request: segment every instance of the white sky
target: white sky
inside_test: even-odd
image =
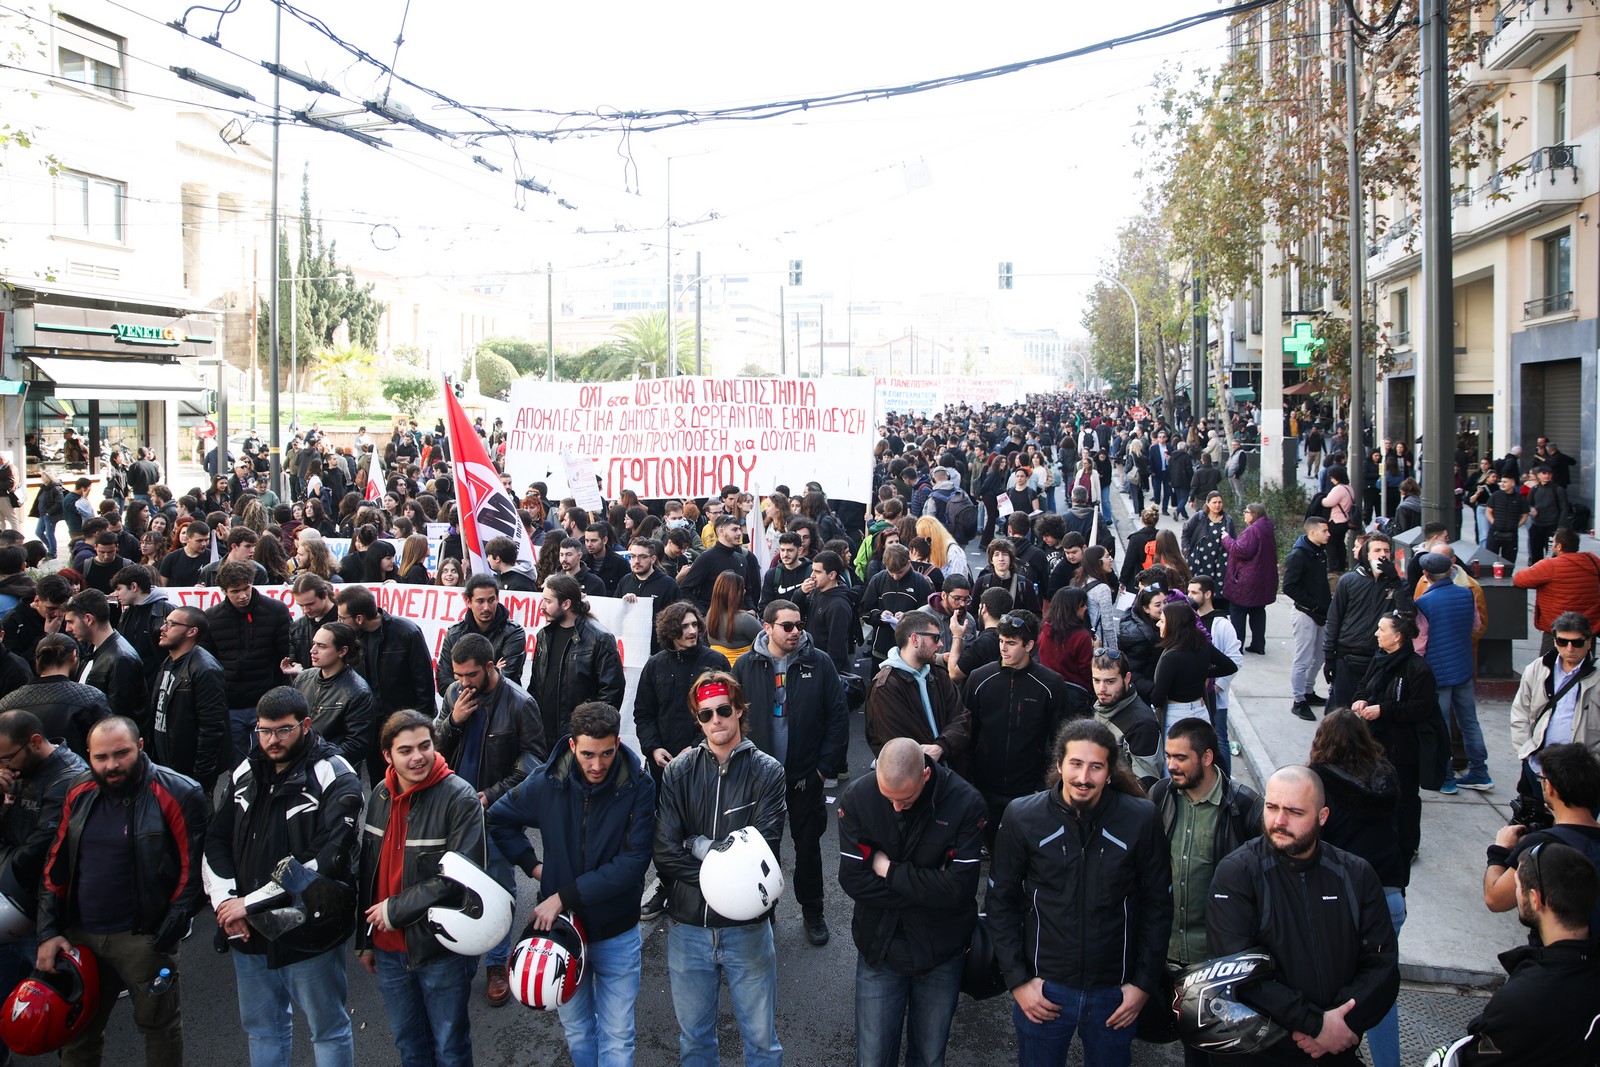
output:
[[[301,160],[311,158],[313,202],[351,262],[398,275],[524,271],[552,260],[559,275],[639,263],[628,272],[662,276],[670,158],[674,252],[687,275],[699,250],[707,273],[771,273],[776,287],[787,259],[804,259],[807,286],[853,301],[995,295],[997,261],[1012,260],[1018,276],[1008,324],[1059,327],[1074,335],[1087,279],[1027,276],[1093,269],[1142,195],[1131,133],[1156,68],[1215,65],[1225,30],[1218,21],[1160,41],[917,96],[754,122],[708,124],[623,139],[614,134],[517,145],[527,170],[578,210],[531,192],[517,211],[505,143],[494,139],[460,152],[408,130],[381,133],[397,150],[377,152],[331,133],[284,127],[284,211],[296,210]],[[945,2],[921,5],[818,2],[805,5],[528,4],[488,0],[412,0],[396,68],[403,75],[468,103],[569,109],[707,107],[899,83],[1054,53],[1214,8],[1215,0],[1155,0],[1117,5],[1025,2],[985,9]],[[386,79],[286,16],[282,60],[363,99],[379,94]],[[389,62],[406,0],[300,0],[342,37]],[[222,23],[221,44],[254,59],[272,58],[271,5],[248,0]],[[193,40],[179,49],[184,62],[218,78],[250,86],[270,102],[270,78],[234,57]],[[438,111],[419,91],[395,82],[391,96],[434,125],[457,130],[478,125],[460,112]],[[374,247],[371,226],[387,221],[401,236],[390,252]],[[138,7],[163,19],[180,15],[186,3],[147,1]],[[906,164],[925,166],[928,183],[908,191]],[[284,104],[303,108],[310,94],[285,82]],[[208,33],[214,16],[195,10],[190,32]],[[469,162],[474,152],[507,168],[495,175]],[[270,145],[268,125],[250,130],[252,144]],[[545,127],[551,119],[529,116],[511,120]]]

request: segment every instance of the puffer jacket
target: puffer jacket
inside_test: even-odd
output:
[[[872,966],[911,976],[922,975],[967,950],[977,919],[977,896],[986,807],[979,793],[953,772],[924,757],[929,776],[919,798],[906,813],[900,813],[880,794],[875,776],[861,775],[847,786],[838,804],[841,888],[854,900],[851,935],[863,959]],[[879,877],[872,868],[873,855],[880,852],[890,858],[887,876]]]
[[[633,716],[641,750],[647,761],[658,748],[675,756],[696,743],[703,736],[687,706],[690,687],[698,675],[711,670],[729,671],[730,666],[725,656],[702,642],[687,650],[666,649],[651,656],[643,668],[634,699]]]
[[[547,641],[536,640],[528,691],[535,693],[543,691],[545,678],[551,670],[557,670],[560,698],[557,706],[541,706],[544,737],[558,737],[567,733],[563,720],[580,704],[590,701],[602,701],[620,709],[624,705],[625,683],[616,637],[589,617],[578,618],[561,664],[551,665]]]
[[[1067,687],[1060,675],[1034,660],[1022,669],[1012,669],[998,662],[984,665],[966,679],[964,702],[971,722],[970,779],[985,794],[1006,797],[1024,796],[1044,788],[1050,743],[1059,724],[1070,714]]]
[[[997,830],[985,909],[997,960],[1007,988],[1014,988],[1038,976],[1079,990],[1132,984],[1151,993],[1162,970],[1172,922],[1170,850],[1150,801],[1106,788],[1096,806],[1080,817],[1064,803],[1059,786],[1011,801]]]
[[[60,824],[65,799],[72,783],[89,769],[83,760],[68,747],[58,744],[32,774],[19,776],[14,800],[0,811],[0,891],[31,915],[36,912],[39,884],[46,860]]]
[[[698,927],[728,927],[766,921],[766,914],[741,923],[714,912],[706,903],[699,885],[701,862],[694,857],[688,842],[701,835],[717,844],[738,828],[754,827],[778,855],[786,811],[786,781],[783,767],[745,738],[732,751],[723,765],[704,743],[675,758],[664,770],[658,800],[653,856],[657,871],[671,880],[667,911],[674,921]]]
[[[1223,595],[1230,603],[1249,607],[1264,606],[1272,603],[1278,592],[1278,572],[1274,524],[1270,518],[1264,516],[1246,526],[1237,538],[1225,533],[1222,537],[1223,546],[1227,553],[1227,571],[1223,584]]]
[[[116,627],[117,631],[128,641],[141,661],[146,691],[152,688],[166,654],[158,645],[161,626],[166,617],[175,606],[164,588],[157,587],[151,590],[141,603],[122,608]]]
[[[882,668],[872,680],[866,699],[865,736],[874,757],[888,740],[898,737],[908,737],[922,745],[939,745],[945,753],[944,762],[959,771],[963,770],[971,733],[971,719],[958,690],[945,665],[929,664],[919,672],[906,665],[897,648],[890,651]],[[922,698],[922,688],[925,683],[933,711],[932,720]]]
[[[1446,581],[1432,584],[1415,602],[1420,618],[1426,625],[1426,646],[1423,654],[1440,687],[1464,684],[1472,680],[1475,674],[1473,635],[1476,619],[1476,605],[1470,589]]]
[[[231,708],[253,707],[269,689],[289,683],[278,666],[290,653],[291,612],[285,604],[254,591],[245,610],[237,610],[226,597],[205,612],[211,627],[206,647],[223,666],[227,682],[227,698]]]
[[[352,767],[358,766],[374,743],[379,726],[371,688],[354,668],[345,667],[329,679],[317,667],[302,671],[294,680],[294,685],[310,704],[312,724],[322,739],[331,744]]]
[[[797,782],[816,774],[832,778],[845,764],[849,739],[849,722],[844,688],[830,658],[814,647],[808,635],[802,632],[795,652],[789,657],[785,674],[785,717],[788,721],[788,740],[784,763],[788,781]],[[767,633],[760,633],[748,654],[741,657],[732,671],[743,687],[747,705],[747,735],[764,753],[773,754],[773,727],[777,662],[770,648]]]
[[[442,697],[454,680],[451,653],[456,642],[465,634],[476,633],[485,637],[492,643],[496,660],[503,661],[502,674],[517,684],[522,684],[526,662],[527,638],[525,629],[519,624],[512,621],[504,604],[498,604],[494,618],[487,629],[479,630],[470,608],[464,611],[460,620],[445,631],[439,650],[435,670],[435,688]]]
[[[208,791],[231,757],[228,694],[224,671],[211,654],[197,646],[175,661],[169,658],[163,665],[153,692],[152,756],[160,763],[194,778]]]
[[[541,861],[525,831],[538,828],[544,853],[541,888],[544,897],[559,893],[564,908],[573,912],[582,922],[590,943],[613,938],[637,925],[655,829],[655,784],[638,755],[622,744],[604,781],[590,785],[573,755],[568,736],[558,740],[553,757],[494,803],[487,815],[489,833],[500,853],[530,876]]]
[[[444,757],[436,754],[435,781],[415,788],[405,825],[400,892],[387,898],[389,918],[397,929],[403,930],[409,965],[415,967],[455,955],[438,941],[423,920],[430,907],[459,907],[465,898],[463,888],[438,874],[439,863],[444,854],[455,851],[486,871],[488,862],[484,809],[472,787],[444,765]],[[381,857],[395,796],[402,789],[392,766],[369,796],[363,820],[358,871],[358,916],[375,904]],[[371,951],[371,934],[365,921],[356,924],[356,951]]]
[[[134,924],[131,933],[146,935],[157,952],[174,953],[202,899],[201,871],[207,814],[207,796],[193,779],[153,763],[147,754],[139,757],[130,829],[133,839]],[[46,861],[39,888],[38,941],[65,935],[78,918],[77,887],[91,859],[80,856],[84,827],[93,808],[104,801],[98,781],[89,773],[75,779],[64,800],[61,821]]]
[[[484,726],[475,787],[484,794],[487,804],[491,804],[524,779],[537,763],[544,761],[548,753],[539,706],[531,694],[502,674],[492,692],[479,694],[479,704],[474,714],[488,716]],[[461,685],[456,681],[445,693],[442,710],[434,721],[438,750],[459,774],[463,747],[468,738],[470,721],[458,725],[450,714],[461,695]]]
[[[93,687],[72,680],[62,675],[47,675],[20,687],[0,700],[0,712],[20,709],[30,711],[40,719],[44,736],[52,740],[63,741],[84,760],[88,758],[86,743],[87,733],[94,723],[113,713],[103,693]]]
[[[1550,556],[1513,573],[1512,578],[1515,587],[1535,589],[1535,626],[1538,630],[1548,632],[1559,614],[1565,611],[1579,611],[1589,620],[1591,628],[1600,630],[1600,560],[1595,554],[1581,551]]]
[[[247,896],[271,882],[276,865],[290,856],[327,878],[351,888],[350,910],[334,915],[320,915],[274,939],[257,935],[228,945],[233,951],[266,956],[270,969],[302,961],[344,944],[354,930],[354,896],[362,798],[360,781],[352,767],[333,745],[313,732],[304,739],[294,760],[280,774],[259,748],[233,770],[226,801],[218,806],[207,832],[203,878],[205,889],[214,909],[233,896]]]
[[[1126,670],[1132,674],[1133,685],[1141,697],[1148,701],[1154,688],[1154,674],[1161,652],[1158,646],[1161,638],[1155,623],[1134,608],[1125,613],[1118,626],[1117,647],[1123,655]]]

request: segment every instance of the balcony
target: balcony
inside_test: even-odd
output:
[[[1494,36],[1483,46],[1482,65],[1486,70],[1506,69],[1531,66],[1579,32],[1586,17],[1594,17],[1596,0],[1500,0],[1494,20]]]
[[[1368,243],[1367,275],[1374,280],[1402,273],[1395,268],[1404,261],[1416,261],[1419,256],[1420,220],[1414,213],[1393,221],[1383,235]]]
[[[1494,173],[1487,181],[1475,188],[1458,193],[1453,202],[1452,226],[1455,237],[1477,240],[1525,228],[1545,216],[1582,204],[1586,191],[1580,180],[1580,156],[1587,154],[1588,146],[1576,142],[1541,148]]]
[[[1408,329],[1397,329],[1390,332],[1389,337],[1391,347],[1396,350],[1402,350],[1410,348],[1411,344],[1411,331]]]
[[[1573,306],[1573,291],[1568,291],[1549,295],[1524,302],[1524,320],[1532,320],[1571,311]]]

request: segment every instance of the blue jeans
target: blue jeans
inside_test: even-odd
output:
[[[1114,524],[1112,508],[1111,488],[1108,480],[1102,484],[1101,495],[1101,522],[1108,524]]]
[[[1056,510],[1056,486],[1051,486],[1043,490],[1045,501],[1045,510],[1053,514]]]
[[[741,1033],[745,1067],[782,1067],[782,1049],[775,1032],[776,962],[771,923],[763,921],[741,926],[717,928],[696,927],[673,921],[669,925],[669,975],[675,1012],[680,1028],[680,1062],[683,1067],[718,1067],[717,1014],[720,975],[725,974],[734,1011]]]
[[[1453,721],[1460,732],[1469,763],[1469,774],[1488,777],[1486,745],[1476,711],[1474,683],[1470,680],[1457,685],[1437,687],[1439,708],[1447,723]],[[1455,780],[1454,773],[1449,773],[1449,780]]]
[[[512,895],[514,913],[517,888],[514,870],[511,863],[502,856],[491,838],[487,843],[487,873]],[[503,939],[482,957],[484,966],[503,966],[507,964],[514,937],[519,929],[514,921]]]
[[[40,516],[36,525],[35,532],[36,536],[49,551],[52,558],[57,554],[58,547],[55,532],[57,521]]]
[[[635,1007],[641,979],[641,935],[637,925],[625,933],[587,945],[586,973],[572,1000],[558,1009],[573,1067],[632,1067],[635,1046]]]
[[[478,957],[452,955],[410,969],[406,952],[375,951],[379,986],[402,1067],[471,1067],[473,1060],[468,1004]]]
[[[305,1013],[316,1067],[354,1067],[353,1032],[345,1005],[347,990],[347,954],[342,944],[313,958],[271,970],[264,955],[232,951],[238,991],[241,1026],[247,1034],[252,1067],[277,1067],[291,1062],[294,1007]]]
[[[1398,1014],[1397,1002],[1379,1023],[1366,1033],[1374,1067],[1400,1067],[1401,1062]],[[1398,936],[1407,916],[1405,896],[1401,890],[1390,887],[1384,887],[1394,932]]]
[[[1478,544],[1487,549],[1490,526],[1488,521],[1486,505],[1475,505],[1475,512],[1476,532]]]
[[[218,769],[224,777],[247,758],[255,743],[255,729],[257,721],[257,714],[254,706],[243,708],[230,708],[229,713],[230,734],[233,746],[232,762],[226,767]]]
[[[1187,489],[1171,488],[1170,495],[1172,509],[1180,519],[1188,518],[1187,505],[1191,491]]]
[[[1120,986],[1081,991],[1046,980],[1043,986],[1044,997],[1061,1007],[1057,1019],[1044,1024],[1034,1024],[1013,1002],[1013,1018],[1018,1038],[1018,1067],[1065,1067],[1074,1034],[1081,1033],[1085,1067],[1127,1067],[1131,1062],[1131,1045],[1138,1027],[1131,1025],[1118,1030],[1107,1027],[1106,1020],[1121,1006],[1122,994]]]
[[[29,936],[14,942],[0,946],[0,988],[12,990],[32,973],[37,954],[37,937]],[[0,1067],[11,1062],[11,1051],[0,1042]]]
[[[965,955],[960,954],[923,975],[910,977],[874,967],[858,954],[856,969],[856,1067],[895,1067],[899,1064],[902,1030],[906,1039],[905,1067],[942,1067],[952,1019],[958,1000]]]

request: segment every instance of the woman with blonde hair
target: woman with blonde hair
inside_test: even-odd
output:
[[[319,533],[309,528],[301,528],[296,541],[296,574],[313,573],[330,582],[339,582],[343,579],[338,574],[334,561],[327,543]]]
[[[970,568],[965,552],[950,533],[935,516],[923,516],[916,519],[915,526],[917,536],[927,538],[930,543],[929,561],[946,576],[957,574],[970,576]]]

